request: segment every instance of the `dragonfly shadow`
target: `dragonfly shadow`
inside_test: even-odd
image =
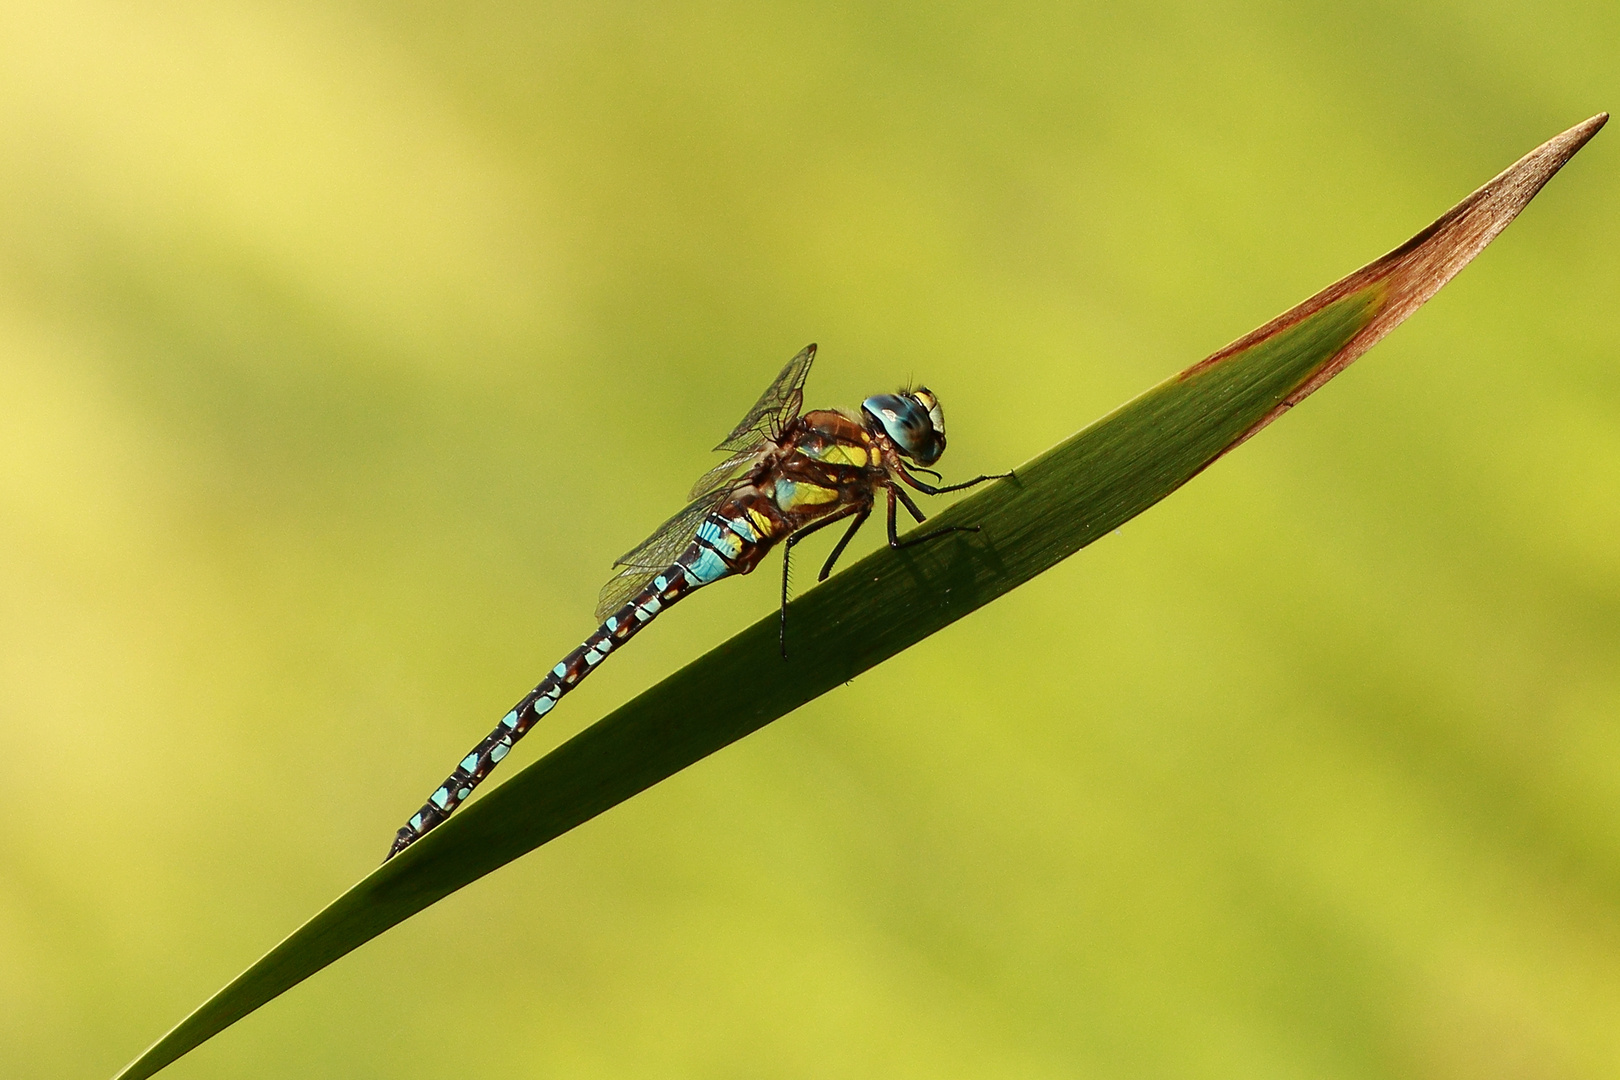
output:
[[[933,598],[932,608],[945,618],[936,620],[939,626],[954,620],[948,610],[959,605],[963,614],[981,605],[988,595],[996,594],[991,582],[1005,576],[1007,568],[997,548],[993,535],[982,531],[962,531],[950,533],[913,548],[891,549],[890,553],[916,593]]]

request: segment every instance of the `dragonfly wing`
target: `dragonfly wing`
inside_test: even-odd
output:
[[[764,439],[777,437],[798,417],[803,397],[803,386],[815,355],[816,346],[813,342],[792,358],[750,411],[716,450],[739,452],[752,449]]]
[[[699,499],[722,490],[731,490],[753,468],[763,447],[762,442],[733,455],[700,477],[694,484],[689,494],[689,499]]]
[[[600,619],[618,609],[675,560],[692,540],[702,519],[730,493],[764,447],[765,440],[778,438],[799,416],[804,385],[817,348],[812,342],[791,359],[748,414],[716,449],[729,452],[731,456],[699,479],[692,489],[691,502],[640,544],[614,562],[620,571],[602,588],[596,614]]]
[[[726,487],[695,499],[656,530],[644,541],[617,559],[614,564],[619,572],[605,584],[600,594],[595,617],[604,618],[615,611],[641,590],[661,572],[669,567],[693,539],[702,520],[724,500],[730,490]]]

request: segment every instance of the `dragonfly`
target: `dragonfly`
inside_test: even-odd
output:
[[[978,526],[947,526],[898,536],[897,504],[920,524],[927,519],[905,487],[933,496],[1013,476],[1012,472],[982,476],[950,485],[932,468],[946,449],[945,423],[938,397],[924,386],[866,398],[858,412],[815,410],[801,414],[804,385],[817,350],[812,343],[796,354],[717,449],[729,455],[695,483],[686,506],[614,563],[617,572],[602,589],[596,613],[600,627],[556,665],[461,762],[397,834],[385,862],[446,820],[526,734],[560,699],[659,614],[695,590],[730,576],[751,573],[778,542],[784,547],[778,647],[786,660],[789,566],[794,545],[820,530],[843,520],[850,523],[818,573],[824,581],[883,495],[886,499],[888,545],[905,548]]]

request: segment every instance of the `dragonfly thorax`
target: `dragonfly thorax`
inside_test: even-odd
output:
[[[863,420],[874,435],[886,436],[898,452],[924,466],[932,465],[944,452],[946,441],[942,410],[937,398],[925,387],[912,391],[903,391],[896,394],[873,395],[862,403]]]

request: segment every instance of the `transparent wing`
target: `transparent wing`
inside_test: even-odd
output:
[[[756,445],[733,455],[701,476],[693,485],[688,497],[696,500],[723,490],[732,490],[753,467],[759,455],[760,445]]]
[[[803,388],[817,348],[812,342],[791,359],[745,417],[716,449],[731,453],[726,460],[699,478],[690,493],[691,502],[613,564],[621,570],[603,586],[595,614],[602,619],[622,606],[676,559],[692,540],[702,519],[723,500],[753,463],[766,440],[776,438],[797,419],[802,404]]]
[[[803,386],[815,355],[816,346],[813,342],[792,358],[750,411],[725,440],[714,449],[738,453],[755,449],[764,439],[777,437],[798,417],[802,401]]]
[[[602,587],[595,616],[600,619],[614,612],[649,583],[659,573],[671,565],[693,539],[700,523],[728,494],[730,488],[722,488],[694,500],[664,523],[640,544],[615,560],[614,566],[622,569]]]

